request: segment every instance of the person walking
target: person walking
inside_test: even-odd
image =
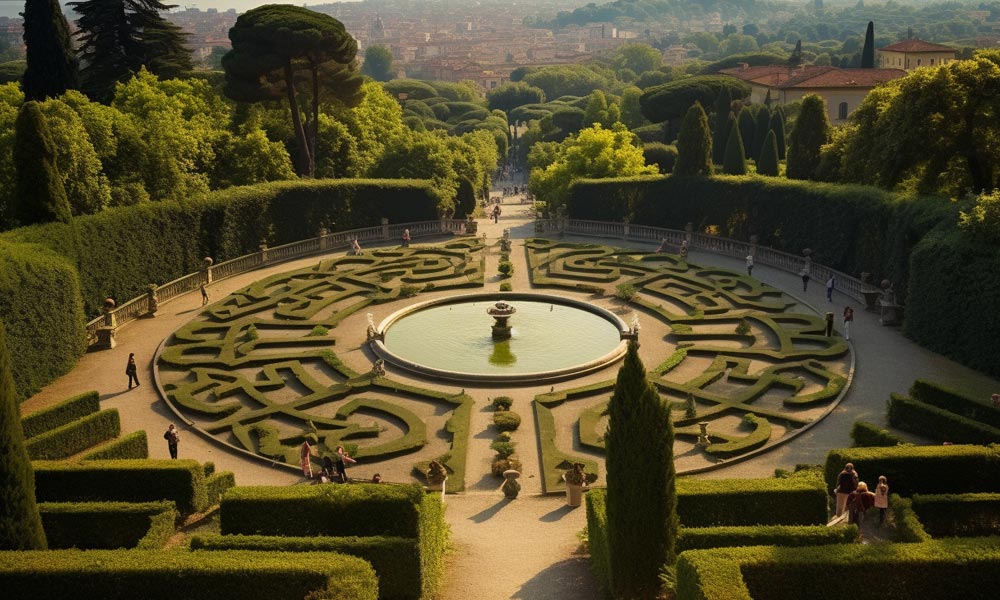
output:
[[[835,276],[831,274],[826,283],[826,291],[828,302],[832,302],[832,297],[835,286]]]
[[[839,517],[845,512],[848,496],[858,487],[859,478],[852,463],[847,463],[844,468],[838,475],[836,487],[834,489],[836,496],[836,505],[835,516]]]
[[[178,459],[178,453],[179,433],[174,424],[171,423],[164,434],[164,439],[167,441],[169,454],[171,459]]]
[[[746,255],[746,267],[748,276],[752,276],[752,272],[754,265],[754,259],[752,255]]]
[[[311,463],[311,458],[313,454],[312,449],[308,441],[305,439],[300,447],[300,466],[303,472],[303,476],[309,479],[313,479],[313,473]]]
[[[140,384],[137,375],[137,366],[134,357],[134,353],[130,353],[129,355],[125,372],[128,377],[128,389],[132,389],[134,383],[137,388]]]
[[[831,337],[833,331],[834,319],[834,312],[825,312],[825,333],[826,337]]]
[[[885,518],[885,514],[888,507],[888,495],[889,487],[887,484],[887,478],[884,476],[879,476],[875,492],[874,507],[878,508],[880,512],[879,517],[879,525],[883,524]]]
[[[848,523],[860,526],[866,511],[874,505],[876,495],[868,490],[866,482],[859,482],[856,489],[849,495],[846,504],[849,515]]]
[[[843,314],[844,336],[845,340],[850,340],[850,326],[853,320],[854,313],[854,309],[850,306],[846,306],[844,309]]]
[[[202,307],[208,304],[210,300],[209,294],[207,290],[207,284],[200,284],[200,289],[202,300]]]
[[[408,248],[410,244],[411,239],[410,232],[408,228],[403,230],[402,237],[402,248]]]
[[[355,255],[361,255],[362,249],[358,239],[354,238],[352,245],[352,253]]]
[[[494,223],[498,223],[499,217],[501,213],[501,208],[499,203],[497,203],[494,207],[493,211],[492,212],[492,218],[493,216]]]
[[[799,274],[800,274],[803,286],[803,292],[806,292],[807,290],[808,283],[810,279],[809,271],[803,267]]]
[[[342,446],[337,446],[336,449],[337,456],[335,465],[337,473],[342,483],[347,483],[348,479],[346,473],[346,462],[355,464],[356,460],[350,457]]]

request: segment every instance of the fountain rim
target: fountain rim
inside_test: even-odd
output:
[[[518,383],[529,384],[551,382],[588,374],[612,364],[623,358],[627,352],[628,340],[623,336],[631,330],[623,319],[609,310],[581,300],[550,294],[523,292],[479,292],[475,293],[455,295],[416,303],[395,311],[379,323],[376,329],[377,335],[371,344],[373,351],[387,362],[418,375],[464,383]],[[440,306],[480,301],[485,300],[548,302],[583,310],[604,318],[617,328],[622,339],[613,350],[598,358],[578,365],[552,370],[506,374],[490,373],[491,374],[454,371],[426,366],[399,356],[387,348],[384,342],[384,334],[394,323],[405,317],[425,309]]]

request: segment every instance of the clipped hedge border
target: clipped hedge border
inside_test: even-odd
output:
[[[927,403],[894,393],[892,392],[888,406],[888,421],[893,427],[940,441],[946,441],[963,444],[986,444],[1000,442],[1000,429],[979,422]]]
[[[847,462],[853,463],[862,481],[875,482],[880,475],[886,476],[893,492],[907,497],[917,493],[931,494],[944,493],[1000,492],[1000,448],[969,445],[949,445],[945,446],[904,446],[873,448],[848,448],[831,450],[828,454],[824,469],[824,476],[828,489],[832,489],[839,473]]]
[[[680,599],[723,600],[751,600],[755,598],[829,600],[848,598],[859,600],[874,600],[919,598],[923,600],[952,600],[956,598],[984,598],[1000,584],[1000,548],[995,539],[957,539],[893,545],[890,552],[882,545],[833,545],[797,548],[765,546],[688,551],[680,555],[677,566],[677,592]],[[866,572],[891,573],[891,585],[859,585],[858,578],[844,574]]]
[[[682,526],[691,528],[702,527],[760,525],[817,525],[826,523],[828,515],[828,492],[818,471],[804,470],[785,478],[711,480],[680,478],[677,482],[677,512]]]
[[[927,533],[912,507],[912,502],[910,498],[904,498],[896,494],[890,494],[889,509],[892,513],[896,529],[896,536],[899,542],[914,543],[930,541],[932,537]]]
[[[605,487],[600,489],[593,489],[585,495],[588,544],[591,556],[590,567],[599,588],[606,597],[610,589],[611,566],[610,561],[610,546],[606,502],[607,491]]]
[[[896,446],[904,442],[902,440],[887,430],[868,422],[859,420],[854,423],[850,433],[854,447],[889,447]]]
[[[228,490],[236,486],[235,477],[234,473],[229,471],[219,472],[214,472],[214,465],[213,470],[205,469],[205,482],[207,501],[208,506],[214,506],[219,504],[224,493]]]
[[[202,465],[194,460],[92,460],[76,462],[33,461],[36,497],[39,502],[77,502],[100,501],[144,502],[160,500],[169,500],[175,502],[179,512],[184,516],[207,508],[207,496]]]
[[[920,379],[916,379],[912,385],[909,392],[911,398],[937,407],[995,428],[1000,428],[1000,412],[985,402],[979,402],[959,392],[936,383]]]
[[[911,500],[913,509],[927,533],[934,537],[967,537],[996,535],[1000,528],[1000,493],[980,494],[914,495]]]
[[[25,416],[21,420],[22,429],[26,440],[62,426],[83,417],[99,411],[99,393],[95,391],[88,391],[60,402],[50,407]]]
[[[100,502],[72,503],[40,503],[39,508],[48,544],[50,549],[116,549],[121,548],[162,549],[174,532],[177,513],[173,502],[161,501],[144,503]]]
[[[140,430],[111,441],[96,448],[83,456],[80,460],[144,459],[148,459],[148,446],[147,435],[144,430]]]
[[[419,546],[416,539],[396,537],[301,537],[222,535],[194,535],[189,542],[192,550],[228,551],[235,550],[298,552],[336,552],[361,558],[371,563],[379,579],[379,599],[384,600],[417,600],[421,597],[422,581]]]
[[[68,458],[97,445],[117,437],[121,433],[120,417],[117,409],[111,408],[87,415],[76,420],[36,436],[26,441],[25,446],[31,460],[55,460]]]
[[[861,536],[857,525],[849,525],[845,527],[828,527],[824,525],[812,526],[739,526],[692,528],[683,527],[679,530],[675,548],[678,553],[686,550],[763,545],[793,547],[856,543]]]
[[[34,552],[0,552],[0,586],[8,600],[133,600],[138,597],[147,600],[215,600],[221,598],[266,598],[270,600],[301,600],[312,591],[329,590],[333,594],[325,597],[348,600],[376,600],[378,587],[376,575],[370,564],[359,558],[333,553],[298,553],[235,551],[225,552],[172,552],[140,550],[58,550]]]

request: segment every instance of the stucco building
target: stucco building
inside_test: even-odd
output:
[[[875,64],[883,68],[902,69],[910,71],[920,67],[931,67],[949,63],[955,59],[955,50],[947,46],[932,43],[917,39],[909,39],[877,49]]]

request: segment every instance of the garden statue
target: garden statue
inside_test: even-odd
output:
[[[501,486],[501,489],[507,499],[514,499],[518,496],[521,486],[517,480],[520,476],[520,472],[514,469],[510,469],[503,472],[504,482]]]
[[[426,475],[428,482],[428,488],[437,491],[443,491],[447,477],[447,473],[443,465],[437,461],[432,460],[428,465],[428,469]]]
[[[385,376],[385,360],[382,358],[380,358],[375,361],[371,370],[370,375],[373,379],[377,377]]]
[[[707,429],[709,424],[708,422],[700,422],[698,423],[700,430],[696,445],[699,447],[706,448],[711,445],[711,441],[709,437]]]
[[[574,463],[571,469],[567,470],[563,475],[566,491],[567,505],[573,507],[577,507],[581,505],[582,501],[582,492],[588,483],[588,479],[587,475],[584,471],[584,464],[580,463]]]

